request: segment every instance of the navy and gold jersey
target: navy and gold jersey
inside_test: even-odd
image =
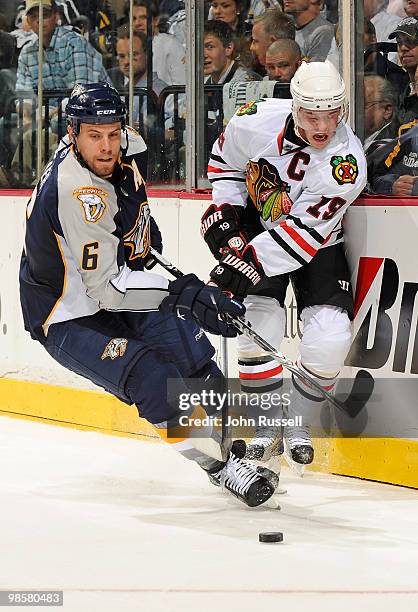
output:
[[[20,295],[25,327],[34,338],[44,343],[50,324],[95,314],[101,309],[111,310],[138,311],[156,310],[168,292],[168,281],[163,277],[143,270],[143,262],[149,251],[152,228],[160,241],[158,229],[150,214],[142,170],[146,165],[146,146],[139,134],[128,128],[122,138],[121,157],[111,179],[100,178],[79,162],[72,145],[64,141],[45,170],[27,206],[25,243],[20,268]]]

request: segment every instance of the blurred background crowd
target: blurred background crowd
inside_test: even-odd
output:
[[[133,37],[130,41],[130,1],[124,0],[0,0],[0,187],[27,187],[33,185],[37,177],[37,131],[42,128],[42,158],[45,162],[66,130],[65,107],[69,92],[76,82],[108,81],[127,97],[132,77],[134,90],[131,123],[144,135],[149,147],[149,179],[155,184],[181,184],[184,179],[186,50],[186,10],[182,0],[134,0],[132,11]],[[339,24],[339,0],[203,0],[205,21],[201,44],[204,91],[204,138],[206,155],[231,114],[240,104],[262,96],[289,97],[289,82],[302,61],[330,60],[341,70],[342,29]],[[418,195],[417,116],[418,66],[418,0],[363,0],[363,44],[364,64],[359,71],[364,91],[361,133],[369,164],[368,192],[405,197]],[[39,75],[39,28],[40,10],[43,18],[42,103],[38,99]]]

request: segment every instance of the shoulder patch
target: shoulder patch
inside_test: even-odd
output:
[[[128,340],[125,338],[112,338],[106,346],[101,356],[101,360],[104,360],[109,357],[112,361],[119,357],[123,357],[126,351],[128,344]]]
[[[358,166],[356,158],[353,155],[349,154],[345,158],[345,159],[341,156],[333,156],[330,161],[330,165],[332,166],[332,175],[334,179],[339,185],[350,184],[354,184],[358,175]]]
[[[73,196],[79,200],[83,209],[84,217],[86,222],[95,223],[101,219],[105,213],[107,208],[106,199],[110,195],[104,190],[94,186],[76,188],[73,192]]]
[[[252,115],[256,113],[257,113],[257,104],[266,100],[262,98],[261,98],[243,105],[236,111],[237,116]]]

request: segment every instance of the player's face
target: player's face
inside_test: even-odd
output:
[[[141,77],[146,71],[146,56],[142,47],[141,40],[135,36],[133,38],[133,71],[135,77]],[[121,72],[127,77],[129,77],[130,63],[130,43],[128,39],[120,39],[117,43],[117,56]]]
[[[340,108],[329,111],[314,111],[302,108],[298,110],[297,121],[300,133],[303,139],[313,147],[319,149],[325,148],[329,143],[335,134],[337,128],[341,110]]]
[[[98,125],[82,123],[80,127],[80,131],[76,139],[77,146],[80,154],[89,168],[98,176],[102,178],[106,178],[111,176],[114,170],[120,154],[121,138],[121,122],[116,123]],[[72,134],[71,127],[69,129],[70,137]]]
[[[266,52],[272,41],[270,37],[265,33],[264,28],[262,22],[256,22],[253,27],[252,32],[252,40],[250,48],[252,52],[256,55],[260,64],[264,66],[266,62]]]
[[[300,59],[293,56],[291,52],[287,51],[272,53],[267,52],[266,59],[266,69],[269,79],[285,83],[289,83],[300,64]]]
[[[417,18],[418,16],[418,0],[404,0],[403,5],[404,3],[404,10],[408,17],[413,17]]]
[[[229,25],[233,28],[235,27],[237,20],[237,5],[235,0],[213,0],[211,4],[213,19],[223,21]]]
[[[228,48],[225,48],[220,40],[215,36],[210,34],[204,37],[204,75],[210,75],[214,73],[221,73],[227,64],[228,60]]]

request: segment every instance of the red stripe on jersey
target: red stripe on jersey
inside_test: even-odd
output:
[[[272,377],[282,372],[284,366],[280,365],[275,368],[261,372],[253,373],[248,373],[240,372],[239,374],[239,378],[242,379],[260,379]]]
[[[312,257],[316,256],[317,250],[304,240],[304,239],[294,228],[287,225],[286,222],[281,222],[280,226],[300,247]]]
[[[279,133],[277,137],[277,142],[278,148],[280,155],[282,154],[283,142],[284,138],[285,128],[283,128],[282,132]]]
[[[218,173],[238,172],[240,172],[237,170],[227,169],[223,169],[216,167],[211,166],[209,165],[207,169],[207,172]]]

